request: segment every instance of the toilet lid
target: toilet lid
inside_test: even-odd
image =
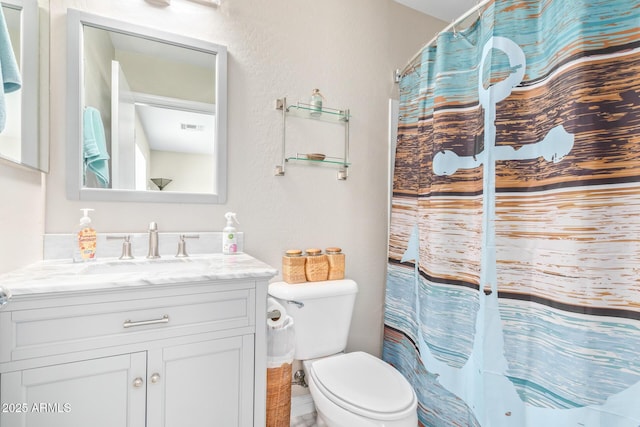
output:
[[[336,404],[346,409],[374,418],[386,418],[390,415],[407,410],[414,404],[416,399],[414,391],[406,379],[395,368],[383,361],[373,356],[363,352],[354,352],[315,361],[312,365],[313,376],[318,386],[326,396]]]

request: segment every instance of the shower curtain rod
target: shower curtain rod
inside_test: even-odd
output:
[[[404,76],[410,66],[426,47],[427,47],[437,40],[438,36],[443,33],[449,31],[452,27],[455,28],[455,25],[465,20],[470,16],[492,0],[483,0],[478,2],[475,6],[466,12],[442,30],[440,31],[427,43],[412,57],[401,71],[397,73],[399,77]]]

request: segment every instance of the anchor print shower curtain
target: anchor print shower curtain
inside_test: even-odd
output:
[[[636,0],[495,0],[482,6],[474,23],[444,32],[411,63],[400,83],[400,110],[390,229],[383,357],[409,379],[416,391],[421,426],[544,427],[640,427],[640,2]]]

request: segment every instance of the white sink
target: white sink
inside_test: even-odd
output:
[[[98,261],[97,262],[88,264],[79,270],[77,274],[84,275],[107,274],[124,274],[128,273],[137,274],[143,273],[147,274],[182,273],[200,273],[210,269],[214,266],[211,259],[197,258],[160,258],[158,259],[146,259],[118,260],[102,262]]]

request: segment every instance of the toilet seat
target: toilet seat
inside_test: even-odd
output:
[[[383,361],[373,356],[363,352],[352,352],[315,361],[311,364],[310,373],[318,390],[332,402],[346,410],[367,418],[386,421],[401,419],[411,412],[415,412],[416,395],[409,383],[395,368]]]

